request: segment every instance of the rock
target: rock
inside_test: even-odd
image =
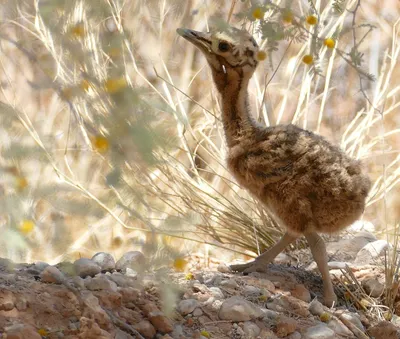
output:
[[[80,319],[79,338],[92,339],[113,339],[113,336],[112,336],[106,331],[101,328],[100,327],[98,323],[97,323],[92,319],[90,319],[86,317],[81,317]]]
[[[290,256],[285,253],[281,252],[276,257],[273,262],[276,264],[284,265],[288,265],[292,264],[293,260]]]
[[[46,267],[51,266],[48,263],[40,261],[39,261],[35,262],[35,263],[33,268],[39,271],[39,272],[43,271]]]
[[[226,299],[225,298],[225,297],[223,293],[220,288],[216,287],[210,287],[209,290],[214,298],[218,300]]]
[[[279,315],[277,319],[276,320],[276,333],[278,337],[285,337],[291,334],[297,329],[298,325],[296,320],[292,318],[287,317],[283,315]]]
[[[115,261],[112,255],[108,253],[104,252],[98,252],[93,256],[91,260],[97,264],[98,265],[99,265],[102,271],[111,271],[115,269]]]
[[[218,265],[217,270],[222,273],[230,273],[232,272],[231,268],[227,265],[223,263],[222,263]]]
[[[156,331],[154,327],[149,321],[145,320],[141,320],[141,321],[133,326],[139,333],[147,339],[151,339],[156,335]]]
[[[285,338],[286,339],[301,339],[302,337],[300,333],[296,331],[294,332]]]
[[[204,294],[208,292],[209,292],[209,290],[207,286],[203,284],[197,283],[193,283],[192,287],[193,291],[197,293],[199,292]]]
[[[387,321],[381,321],[376,325],[370,328],[368,331],[371,337],[378,339],[382,338],[383,339],[398,339],[400,336],[400,329],[393,324]]]
[[[368,264],[372,264],[377,260],[375,259],[379,258],[390,245],[386,240],[376,240],[376,241],[369,243],[362,248],[357,254],[355,261],[356,264],[361,264],[365,265]]]
[[[85,280],[79,276],[75,276],[68,279],[69,284],[70,283],[74,286],[79,289],[84,289],[85,287]]]
[[[169,333],[173,331],[173,325],[170,319],[169,319],[164,315],[162,311],[160,311],[156,305],[150,302],[147,302],[142,308],[143,311],[157,331],[159,331],[163,333]]]
[[[302,284],[297,284],[291,291],[292,296],[297,298],[308,303],[309,302],[311,301],[311,296],[309,290]]]
[[[362,220],[358,220],[348,227],[348,230],[353,232],[368,233],[372,234],[371,233],[375,232],[375,227],[371,222]]]
[[[15,306],[19,312],[24,311],[27,309],[28,305],[28,303],[24,296],[20,296],[15,304]]]
[[[344,337],[352,337],[354,334],[340,321],[334,318],[331,318],[327,324],[327,326],[331,329],[337,334]]]
[[[35,328],[32,327],[27,325],[17,324],[19,325],[14,325],[6,329],[5,334],[7,339],[28,339],[26,338],[33,339],[40,339],[42,338]]]
[[[261,290],[258,288],[250,285],[246,285],[243,289],[243,292],[244,296],[249,297],[256,297],[260,295],[261,295]]]
[[[188,300],[183,300],[179,302],[177,309],[177,310],[181,315],[185,316],[188,314],[192,313],[195,309],[195,308],[199,307],[199,303],[197,300],[193,299],[186,299]]]
[[[346,313],[341,314],[341,318],[342,317],[353,324],[355,326],[363,332],[365,332],[365,329],[358,315],[354,313],[348,312],[344,312]]]
[[[367,294],[371,296],[372,297],[377,298],[383,294],[385,286],[379,282],[377,278],[369,278],[362,281],[362,286]]]
[[[3,289],[1,289],[0,292],[0,310],[8,311],[12,310],[15,306],[14,301],[15,303],[15,298],[13,293],[10,291]]]
[[[335,332],[324,324],[318,324],[318,325],[310,327],[304,332],[304,339],[335,339],[336,337]]]
[[[243,331],[247,338],[251,339],[252,338],[257,338],[261,331],[261,329],[254,323],[249,321],[245,321],[243,325]]]
[[[302,317],[308,317],[310,313],[308,309],[308,304],[303,301],[293,297],[294,296],[287,296],[283,295],[278,299],[274,301],[278,303],[278,306],[281,306],[283,310],[286,310],[298,315]]]
[[[234,289],[237,289],[239,286],[236,281],[237,280],[232,279],[228,279],[230,280],[223,280],[220,285],[222,287]]]
[[[234,296],[225,300],[222,304],[218,315],[221,320],[229,320],[238,322],[242,321],[246,321],[262,317],[263,313],[261,309],[257,306],[241,297],[237,296]]]
[[[85,306],[83,313],[83,317],[87,318],[93,319],[103,328],[109,328],[111,325],[111,321],[107,313],[103,309],[100,305],[97,297],[93,295],[90,291],[85,290],[81,292],[82,300]]]
[[[101,272],[101,269],[99,265],[91,260],[86,258],[83,258],[79,259],[74,262],[74,266],[76,274],[77,275],[83,278],[90,276],[92,277]]]
[[[309,305],[309,310],[313,315],[320,316],[324,311],[324,307],[321,302],[320,302],[316,299],[314,299]]]
[[[203,315],[203,312],[201,308],[197,308],[192,312],[194,313],[192,313],[194,317],[199,317]]]
[[[85,285],[88,290],[95,291],[103,290],[108,291],[117,292],[118,288],[116,283],[108,279],[104,276],[98,276],[100,277],[95,277],[91,279],[85,279]]]
[[[53,266],[47,266],[42,272],[40,275],[41,279],[42,282],[47,283],[52,283],[61,284],[65,279],[65,277],[63,273],[57,268]]]
[[[130,251],[126,253],[117,261],[115,267],[117,270],[126,271],[127,267],[138,272],[140,272],[144,271],[144,269],[146,262],[144,255],[141,252],[137,251]]]

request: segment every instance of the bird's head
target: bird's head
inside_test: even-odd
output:
[[[259,49],[257,44],[253,37],[246,31],[231,27],[226,28],[226,29],[208,32],[200,32],[189,29],[181,28],[177,29],[177,33],[200,49],[205,56],[212,70],[213,75],[219,89],[217,78],[225,77],[225,82],[245,78],[250,79],[256,69],[258,62],[256,58]]]

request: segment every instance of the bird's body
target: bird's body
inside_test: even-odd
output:
[[[249,110],[247,91],[248,83],[258,64],[256,57],[258,47],[254,39],[245,31],[230,27],[223,31],[205,33],[179,28],[178,33],[194,44],[204,53],[212,71],[214,83],[221,96],[222,108],[222,118],[228,150],[227,164],[229,169],[240,185],[261,201],[274,217],[287,231],[279,242],[251,263],[231,266],[233,270],[246,272],[265,269],[266,264],[270,262],[288,245],[301,235],[305,235],[324,280],[324,297],[326,305],[332,305],[336,300],[328,269],[325,245],[318,233],[333,233],[341,230],[359,218],[363,212],[366,198],[370,188],[370,182],[367,176],[362,173],[360,162],[347,156],[344,152],[320,136],[290,124],[270,127],[262,126],[255,122]]]

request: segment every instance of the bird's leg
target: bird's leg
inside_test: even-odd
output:
[[[230,268],[234,271],[243,272],[247,273],[257,271],[265,271],[266,265],[272,262],[278,254],[282,252],[287,246],[297,239],[297,237],[290,234],[286,232],[278,242],[272,247],[259,256],[251,262],[245,264],[231,265]]]
[[[322,238],[317,234],[317,233],[314,232],[305,234],[306,239],[310,247],[311,252],[320,272],[322,277],[323,283],[324,304],[329,307],[333,306],[333,304],[337,302],[337,298],[333,288],[333,286],[329,272],[328,263],[328,259],[325,244]]]

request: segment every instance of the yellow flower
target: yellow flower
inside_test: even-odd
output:
[[[304,63],[308,65],[312,64],[314,59],[313,60],[313,56],[308,54],[304,56],[302,60],[303,62]]]
[[[28,182],[26,178],[23,176],[18,176],[16,179],[16,187],[18,191],[22,191],[23,190],[28,186]]]
[[[84,23],[78,23],[77,24],[70,28],[69,32],[73,37],[80,38],[84,37],[85,33]]]
[[[306,17],[306,22],[310,25],[316,25],[318,21],[317,17],[313,15],[310,15]]]
[[[261,7],[257,7],[253,10],[252,15],[252,17],[255,19],[262,20],[264,17],[265,12],[264,11]]]
[[[109,141],[104,136],[98,135],[99,136],[95,136],[93,140],[93,146],[99,153],[103,153],[102,154],[107,152],[109,148]]]
[[[204,337],[207,338],[211,338],[211,336],[209,332],[205,330],[202,330],[200,334]]]
[[[111,48],[110,48],[107,53],[111,58],[115,58],[120,56],[122,55],[122,51],[121,48],[115,47]]]
[[[323,322],[328,322],[331,318],[330,314],[327,312],[323,312],[320,316],[320,320]]]
[[[41,328],[37,331],[39,335],[43,336],[47,336],[49,334],[47,330],[43,328]]]
[[[335,40],[331,38],[328,38],[324,40],[324,44],[326,47],[331,49],[335,47]]]
[[[190,272],[186,274],[185,277],[186,280],[194,280],[194,275]]]
[[[186,266],[187,266],[187,261],[185,259],[181,258],[178,258],[174,260],[173,267],[178,271],[184,271]]]
[[[28,219],[24,220],[20,223],[19,229],[22,233],[27,234],[33,231],[35,224],[32,220],[26,220]]]
[[[85,91],[88,91],[91,85],[89,81],[85,79],[84,79],[80,82],[79,87]]]
[[[128,84],[127,83],[126,79],[123,77],[119,77],[121,78],[112,78],[105,81],[104,87],[106,91],[107,92],[111,94],[117,93],[127,87]]]
[[[266,52],[262,51],[258,51],[256,55],[256,59],[259,61],[261,61],[265,60],[267,56]]]
[[[289,10],[287,11],[285,11],[282,15],[282,21],[286,23],[290,24],[292,23],[294,18],[293,13]]]

